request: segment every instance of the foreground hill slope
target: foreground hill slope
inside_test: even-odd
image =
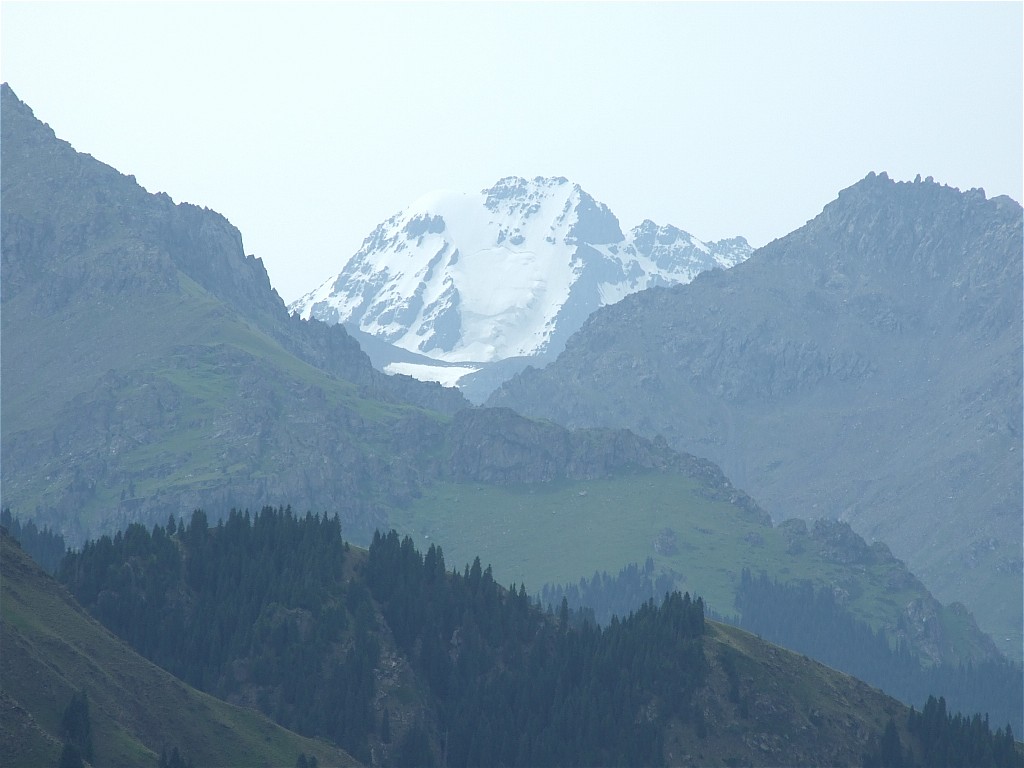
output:
[[[910,709],[863,683],[741,631],[704,621],[702,601],[679,593],[648,603],[602,630],[563,610],[552,616],[532,606],[523,586],[502,589],[479,561],[449,571],[440,549],[432,544],[425,555],[395,533],[375,536],[368,551],[347,546],[339,537],[337,521],[266,509],[254,516],[233,513],[223,525],[208,527],[204,513],[196,512],[189,523],[149,532],[136,526],[114,538],[94,542],[65,562],[61,575],[88,608],[141,651],[232,700],[248,701],[276,718],[293,720],[297,729],[332,739],[372,764],[561,765],[860,765],[863,756],[878,753],[889,720],[902,749],[921,756],[923,744],[912,732]],[[994,735],[1008,765],[1015,763],[1004,732]]]
[[[72,696],[84,690],[88,697],[96,765],[157,766],[162,751],[175,749],[198,765],[233,766],[292,766],[300,755],[315,756],[323,766],[356,765],[351,757],[334,746],[290,733],[256,712],[227,704],[194,689],[142,658],[82,610],[67,592],[25,555],[3,528],[0,532],[0,571],[3,575],[0,632],[0,763],[8,767],[56,765],[61,751],[61,717]]]
[[[943,601],[964,601],[1008,653],[1020,660],[1022,620],[1022,289],[1021,205],[1003,196],[988,201],[980,189],[963,193],[927,180],[901,184],[874,173],[846,190],[808,225],[762,249],[733,269],[702,274],[690,285],[645,291],[595,313],[556,361],[542,370],[528,370],[505,385],[487,401],[575,427],[598,425],[628,427],[648,436],[663,435],[673,447],[712,459],[777,518],[837,516],[870,540],[884,540]]]

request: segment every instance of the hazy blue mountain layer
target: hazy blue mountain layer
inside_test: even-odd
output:
[[[1007,196],[988,200],[980,189],[963,192],[926,180],[903,184],[872,174],[848,189],[804,227],[756,251],[749,260],[729,270],[704,273],[688,285],[644,291],[595,313],[554,362],[542,370],[529,369],[503,386],[487,401],[571,426],[598,425],[628,427],[648,436],[663,435],[673,447],[712,459],[777,518],[830,516],[846,520],[868,540],[885,540],[942,600],[962,600],[1011,656],[1020,660],[1022,619],[1022,210]]]
[[[805,555],[768,526],[767,515],[711,463],[621,429],[568,430],[555,424],[532,421],[504,408],[470,409],[456,390],[379,373],[343,328],[289,317],[257,259],[243,255],[240,233],[215,212],[172,202],[60,141],[5,86],[3,93],[2,395],[3,505],[23,521],[62,534],[69,545],[140,522],[149,525],[203,507],[221,511],[290,503],[298,510],[337,513],[347,537],[366,544],[376,528],[397,527],[406,532],[439,537],[458,554],[477,552],[491,559],[501,574],[534,583],[573,579],[655,554],[661,567],[680,573],[680,586],[729,602],[742,567],[850,591],[858,617],[896,633],[907,620],[906,638],[923,657],[952,661],[988,658],[994,651],[967,614],[944,609],[904,567],[887,554],[843,561],[807,546]],[[678,551],[653,549],[667,528],[678,533]],[[862,556],[868,547],[855,536],[854,547]]]

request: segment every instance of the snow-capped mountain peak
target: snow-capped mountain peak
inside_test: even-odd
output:
[[[707,244],[676,228],[645,221],[625,236],[613,212],[564,177],[526,179],[510,175],[476,194],[447,191],[432,192],[380,224],[337,275],[290,306],[303,317],[348,324],[398,347],[445,364],[462,363],[472,368],[513,357],[552,358],[593,310],[651,285],[687,282],[703,269],[728,267],[745,259],[751,249],[742,238]]]

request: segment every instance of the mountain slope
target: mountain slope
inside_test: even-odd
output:
[[[983,658],[990,652],[967,617],[942,611],[923,588],[886,595],[849,570],[840,574],[778,546],[757,548],[723,520],[763,521],[764,513],[711,463],[675,453],[667,445],[615,430],[568,431],[560,426],[529,421],[506,409],[468,409],[455,391],[375,371],[343,328],[289,318],[256,259],[244,257],[238,232],[216,213],[174,204],[59,141],[4,87],[4,140],[2,289],[2,495],[14,514],[61,532],[70,545],[141,522],[148,526],[201,509],[226,510],[290,504],[301,511],[338,513],[346,536],[365,545],[375,530],[395,526],[418,536],[443,533],[460,556],[485,555],[502,568],[503,577],[542,582],[572,580],[641,560],[662,528],[672,528],[698,548],[700,562],[665,559],[665,568],[714,575],[703,588],[727,612],[741,565],[723,570],[704,547],[690,517],[701,517],[708,503],[722,503],[713,527],[740,563],[781,576],[785,567],[824,586],[853,580],[865,597],[861,617],[895,632],[907,602],[924,599],[942,629],[930,648],[913,645],[925,657]],[[591,498],[618,527],[643,518],[627,535],[575,550],[572,558],[547,553],[552,539],[516,509],[521,489],[529,489],[559,514],[542,519],[543,528],[576,519],[580,532],[593,527],[575,493],[609,480],[621,505]],[[479,513],[481,493],[509,512],[500,520]],[[446,413],[425,411],[401,400],[404,392],[417,404],[436,402]],[[555,573],[544,570],[551,561],[567,567]]]
[[[354,760],[336,747],[288,732],[252,710],[232,706],[193,689],[142,658],[85,613],[58,584],[25,555],[4,529],[0,529],[0,567],[2,571],[2,606],[0,670],[0,761],[6,766],[56,765],[61,748],[60,726],[62,714],[73,694],[86,690],[89,700],[96,765],[156,766],[162,750],[175,748],[198,765],[237,766],[266,766],[293,765],[300,754],[315,756],[321,765],[356,765]]]
[[[964,601],[1009,655],[1020,660],[1022,619],[1022,466],[1021,462],[1022,250],[1020,205],[1005,197],[986,200],[980,189],[964,193],[931,182],[899,183],[873,174],[850,188],[805,227],[763,248],[734,269],[703,274],[689,285],[643,292],[596,313],[545,370],[528,370],[502,387],[488,401],[569,425],[629,427],[647,435],[662,434],[673,447],[711,458],[777,518],[831,516],[846,520],[866,538],[884,540],[942,600]]]
[[[447,554],[458,563],[478,555],[493,566],[502,583],[525,582],[539,590],[544,584],[577,584],[604,570],[614,572],[632,563],[650,561],[652,573],[663,587],[700,592],[709,608],[725,616],[738,612],[734,604],[744,567],[791,584],[810,583],[833,594],[861,620],[901,642],[930,663],[976,663],[999,656],[991,639],[979,631],[971,614],[954,606],[943,606],[884,544],[869,545],[844,523],[830,520],[805,521],[795,519],[773,526],[760,508],[726,482],[693,482],[698,473],[641,470],[616,471],[591,477],[493,486],[439,482],[423,489],[422,495],[389,516],[393,527],[423,543],[444,542]],[[662,595],[658,590],[638,594],[623,610],[636,608],[644,600]]]
[[[116,318],[119,303],[169,299],[183,305],[181,315],[210,308],[186,306],[192,299],[206,300],[250,325],[303,361],[359,385],[377,398],[412,402],[449,412],[466,405],[455,393],[376,373],[356,344],[340,329],[299,322],[289,316],[258,259],[244,254],[240,233],[221,214],[189,204],[176,204],[165,194],[149,194],[134,181],[58,139],[4,83],[0,89],[2,95],[3,159],[3,300],[7,316],[20,325],[44,321],[60,313],[79,311],[90,302],[98,314]],[[121,329],[120,345],[135,343],[144,352],[145,333],[129,333],[130,327]],[[38,351],[60,358],[66,351],[54,337]],[[166,324],[171,335],[178,317],[169,317]],[[99,371],[109,360],[89,361]]]
[[[290,306],[295,313],[333,323],[345,323],[405,351],[424,355],[448,366],[401,363],[399,352],[387,370],[407,371],[426,379],[454,380],[457,375],[475,374],[499,361],[522,358],[519,369],[529,360],[551,360],[592,311],[645,287],[687,282],[703,270],[730,267],[746,258],[751,250],[742,237],[708,245],[675,228],[646,221],[624,236],[612,211],[565,178],[507,178],[476,195],[443,192],[427,195],[379,225],[337,275]]]
[[[414,471],[382,467],[408,449],[392,427],[410,420],[436,421],[468,404],[454,390],[379,373],[343,329],[290,318],[259,261],[243,254],[240,234],[219,214],[148,193],[129,178],[58,140],[4,84],[2,88],[2,300],[3,503],[49,524],[77,542],[90,532],[123,526],[128,520],[164,520],[205,503],[259,505],[287,498],[321,510],[344,500],[347,524],[368,534],[382,522],[381,510],[391,498],[406,495]]]
[[[629,434],[606,431],[573,435],[561,428],[533,424],[502,410],[469,411],[457,391],[375,371],[344,328],[289,316],[257,259],[244,256],[239,233],[217,213],[147,193],[132,180],[64,143],[3,85],[2,307],[2,501],[16,514],[62,532],[73,547],[92,535],[125,528],[129,522],[159,523],[201,507],[221,510],[291,503],[299,509],[338,512],[348,536],[366,543],[376,528],[386,528],[388,511],[407,504],[433,481],[508,483],[589,478],[628,467],[704,473],[706,466]]]
[[[218,615],[222,643],[211,645],[213,669],[232,670],[226,681],[241,697],[272,670],[287,679],[321,669],[329,658],[311,655],[324,637],[354,627],[354,646],[334,663],[364,682],[344,693],[345,702],[361,698],[369,709],[357,736],[375,762],[534,765],[552,759],[561,764],[723,765],[856,764],[875,747],[890,717],[907,750],[922,746],[907,730],[908,709],[865,684],[731,628],[704,621],[702,601],[678,594],[649,603],[603,630],[574,623],[568,612],[555,617],[533,608],[524,589],[503,591],[479,561],[450,571],[439,548],[432,545],[425,555],[393,533],[375,537],[368,551],[345,547],[337,535],[337,527],[309,517],[284,519],[282,513],[266,510],[257,517],[234,515],[226,526],[208,527],[200,516],[170,532],[133,530],[114,542],[97,542],[69,563],[74,589],[96,613],[117,618],[120,628],[152,651],[172,649],[191,623],[211,610]],[[316,574],[333,569],[331,578],[281,590],[275,571],[301,585],[302,575],[286,568],[300,550],[334,552],[341,558],[316,558]],[[246,592],[261,617],[250,627],[234,593],[223,588],[262,571],[271,592]],[[280,537],[276,557],[238,557],[282,524],[294,534]],[[128,617],[134,604],[148,623],[169,628],[166,636],[146,632]],[[345,622],[334,603],[310,600],[316,590],[341,597]],[[170,545],[180,548],[180,562],[145,553]],[[287,636],[286,652],[259,655]],[[279,699],[266,690],[254,698],[264,707]],[[257,643],[236,643],[239,631],[255,635]],[[211,595],[233,603],[219,612]],[[224,675],[204,678],[221,686]]]

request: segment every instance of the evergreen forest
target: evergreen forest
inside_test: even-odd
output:
[[[265,508],[255,516],[233,510],[213,528],[202,510],[194,512],[188,524],[179,525],[174,519],[149,531],[136,523],[115,535],[87,543],[79,553],[69,553],[61,565],[60,578],[91,613],[143,655],[199,689],[230,701],[243,693],[254,698],[258,708],[282,725],[303,735],[326,737],[358,757],[367,758],[366,734],[373,729],[370,703],[374,690],[373,673],[379,654],[368,591],[358,581],[346,586],[342,576],[347,554],[337,517],[295,516],[290,509]]]
[[[185,523],[172,518],[150,530],[136,524],[65,555],[58,577],[90,612],[142,654],[192,685],[222,698],[255,706],[283,725],[305,735],[324,737],[361,760],[396,765],[664,765],[668,724],[684,725],[691,738],[704,739],[721,725],[706,719],[699,701],[710,677],[704,604],[701,598],[672,591],[599,624],[593,611],[572,609],[567,595],[545,612],[522,584],[501,587],[479,560],[450,571],[438,545],[421,554],[410,538],[376,532],[368,551],[350,550],[342,538],[338,517],[294,514],[290,508],[266,508],[255,514],[233,510],[214,526],[200,509]],[[987,717],[947,714],[945,699],[932,700],[893,734],[880,733],[863,761],[870,765],[952,765],[963,754],[986,765],[1022,765],[1009,726],[992,731]],[[398,664],[414,671],[420,704],[378,707],[381,675]],[[754,702],[737,653],[721,646],[714,655],[732,684],[730,699],[746,719]],[[625,570],[618,581],[644,591],[654,586],[649,566]],[[382,657],[383,645],[395,648],[402,659]],[[951,763],[931,762],[935,748]],[[598,584],[615,585],[606,575],[597,578]]]
[[[653,559],[648,556],[642,568],[633,562],[624,567],[613,577],[606,571],[595,572],[589,580],[581,578],[577,584],[556,585],[546,584],[541,588],[539,598],[542,606],[558,606],[564,598],[572,610],[582,613],[603,627],[609,624],[613,616],[625,616],[640,605],[673,589],[675,580],[672,574],[664,572],[656,573]]]
[[[366,576],[372,592],[381,605],[398,644],[427,679],[440,705],[446,764],[456,766],[493,765],[657,765],[662,763],[661,729],[668,717],[700,719],[690,700],[707,673],[702,644],[704,620],[702,600],[672,592],[659,606],[652,600],[620,621],[617,617],[604,630],[589,622],[573,629],[565,600],[554,622],[532,606],[523,585],[502,590],[477,559],[461,573],[447,574],[441,550],[433,545],[422,557],[407,536],[402,541],[394,531],[373,537]]]
[[[13,516],[9,508],[5,507],[0,512],[0,526],[6,528],[32,558],[50,574],[56,574],[66,550],[66,543],[62,535],[54,531],[46,524],[40,529],[32,519],[22,524],[19,516]]]

